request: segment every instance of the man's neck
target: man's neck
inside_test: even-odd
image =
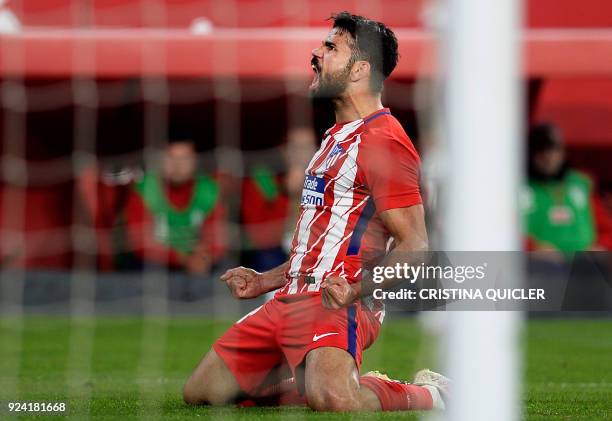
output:
[[[380,94],[363,93],[361,94],[348,94],[344,97],[334,101],[335,114],[336,118],[336,123],[343,123],[356,120],[361,119],[383,108],[381,100]]]

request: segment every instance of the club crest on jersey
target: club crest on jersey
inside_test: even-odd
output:
[[[310,175],[306,175],[304,183],[301,204],[306,205],[323,206],[324,198],[325,185],[325,181],[323,177],[318,177]]]
[[[325,164],[325,169],[329,168],[335,164],[335,163],[342,154],[346,153],[346,151],[343,147],[339,145],[335,145],[334,147],[326,159]]]

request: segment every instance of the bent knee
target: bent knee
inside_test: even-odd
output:
[[[211,352],[202,360],[198,366],[185,383],[183,390],[183,398],[186,403],[192,405],[208,405],[219,406],[226,405],[234,401],[240,390],[238,385],[229,372],[215,353]]]
[[[183,399],[186,404],[191,405],[204,405],[209,403],[209,399],[206,392],[203,381],[205,379],[200,379],[196,380],[194,375],[192,375],[185,384],[183,388]]]
[[[187,381],[183,389],[183,398],[186,403],[192,405],[201,405],[208,404],[216,406],[226,405],[233,402],[240,393],[240,387],[230,371],[214,350],[210,350],[200,362],[192,374]]]
[[[307,392],[307,401],[310,408],[317,411],[332,412],[339,412],[360,410],[360,408],[358,396],[350,390],[335,390],[328,388],[324,390],[310,391]]]
[[[190,378],[183,388],[183,399],[186,404],[191,405],[205,404],[206,402],[202,394],[197,391],[190,383]]]
[[[194,379],[192,375],[183,388],[183,399],[186,404],[191,405],[204,405],[221,406],[229,404],[235,399],[235,394],[226,388],[217,386],[219,382],[210,381],[205,378]]]

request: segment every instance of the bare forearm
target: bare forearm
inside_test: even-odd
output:
[[[286,272],[289,267],[289,263],[288,261],[272,269],[262,273],[261,284],[262,288],[266,291],[272,291],[281,287],[285,285],[287,281],[285,276]]]

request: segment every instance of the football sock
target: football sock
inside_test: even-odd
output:
[[[376,394],[380,402],[383,411],[416,410],[431,410],[433,406],[432,394],[427,388],[411,384],[407,384],[391,380],[387,380],[372,376],[362,376],[359,381],[363,387],[366,387]]]

